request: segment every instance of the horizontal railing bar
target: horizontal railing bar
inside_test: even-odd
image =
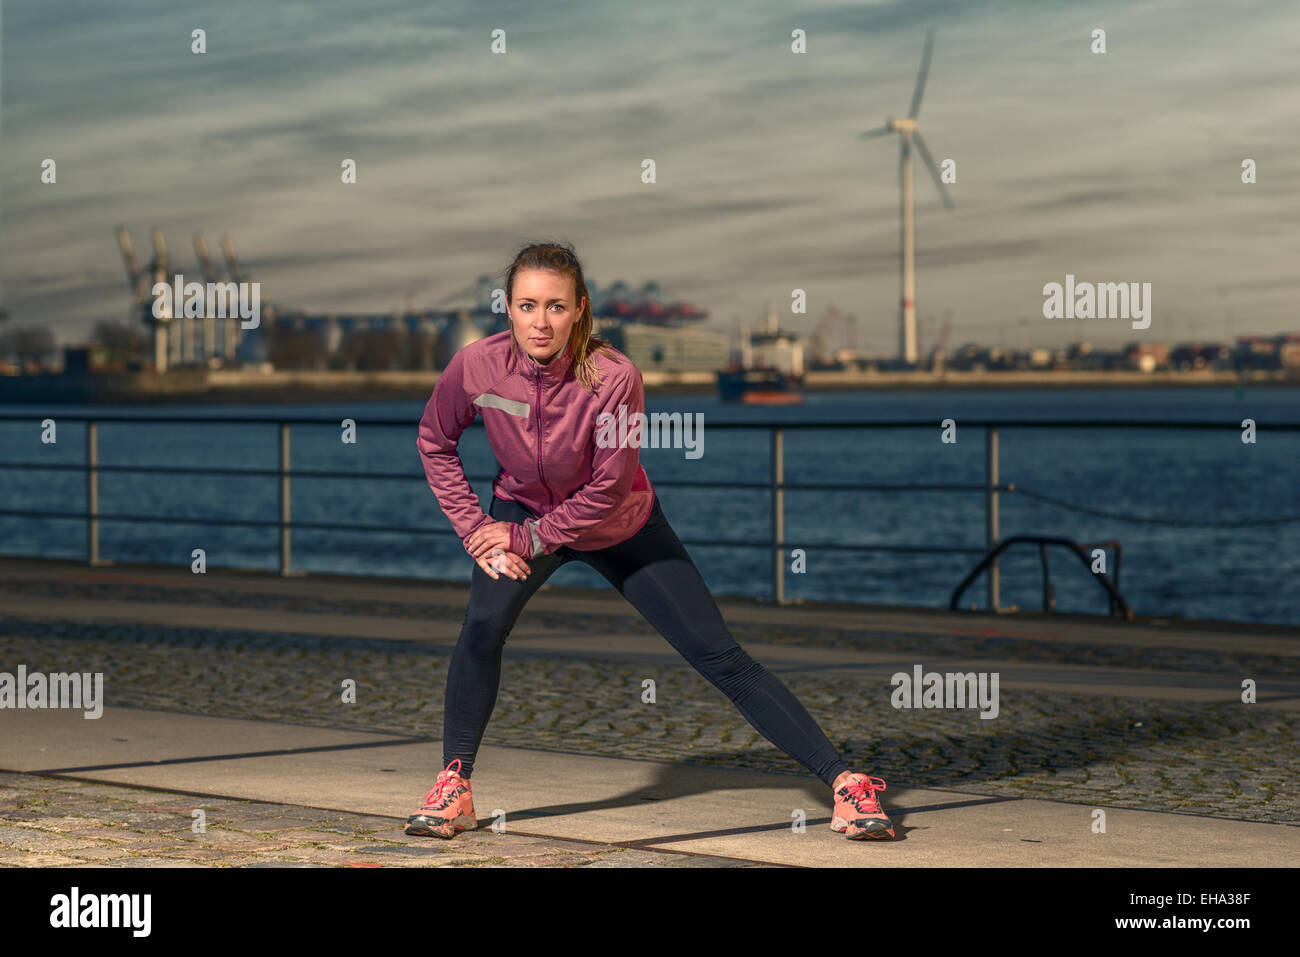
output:
[[[769,539],[761,540],[723,540],[711,539],[705,540],[681,538],[683,544],[701,547],[737,547],[771,549],[799,548],[820,550],[947,554],[956,552],[983,555],[988,551],[984,547],[966,546],[889,545],[883,544],[853,545],[854,544],[796,541],[773,542]]]
[[[143,516],[118,514],[110,515],[100,513],[95,516],[98,521],[113,521],[138,523],[210,525],[220,527],[236,527],[305,529],[341,531],[397,532],[444,535],[455,534],[453,529],[422,529],[409,526],[363,525],[353,525],[330,523],[296,522],[282,523],[278,520],[232,519],[221,519],[202,516]],[[0,516],[9,516],[31,518],[72,519],[85,520],[85,513],[34,511],[0,510]]]
[[[840,491],[985,491],[987,486],[980,484],[874,484],[849,483],[778,483],[777,488],[811,491],[835,490]],[[113,466],[98,464],[93,467],[100,472],[167,474],[236,475],[247,476],[280,477],[279,469],[238,469],[141,465],[137,466]],[[289,474],[295,478],[328,478],[406,480],[428,481],[423,473],[379,473],[307,470],[291,470]],[[655,479],[655,486],[718,488],[772,488],[772,482],[762,482]],[[0,469],[29,470],[86,471],[91,467],[84,464],[0,463]],[[471,481],[487,482],[496,478],[496,473],[465,476]]]
[[[340,427],[339,419],[301,418],[231,418],[81,415],[22,414],[0,413],[0,421],[38,421],[44,418],[74,422],[175,424],[270,425],[311,425]],[[990,428],[1140,428],[1165,429],[1221,429],[1239,431],[1240,422],[1200,422],[1112,420],[970,420],[954,418],[959,427]],[[774,428],[791,429],[938,428],[940,419],[933,418],[922,420],[815,422],[708,422],[708,429],[770,430]],[[406,428],[416,429],[417,419],[367,419],[350,416],[359,426]],[[1300,431],[1300,423],[1279,423],[1257,422],[1256,430]],[[483,428],[482,420],[475,420],[468,428]]]
[[[279,468],[257,469],[247,469],[200,466],[189,467],[146,464],[140,465],[113,465],[95,464],[94,469],[100,472],[253,476],[280,478],[281,472]],[[380,473],[298,470],[294,469],[288,473],[293,477],[404,479],[426,480],[424,473]],[[29,470],[85,471],[91,467],[84,464],[5,463],[0,461],[0,469]]]
[[[681,539],[682,543],[706,547],[783,548],[792,547],[829,550],[934,553],[963,552],[982,555],[987,550],[977,547],[954,547],[911,545],[858,545],[838,543],[798,542],[773,542],[769,539],[759,540],[703,540]],[[115,521],[249,527],[280,528],[282,523],[274,520],[217,520],[200,517],[107,515],[96,515],[98,521]],[[302,529],[342,531],[409,533],[455,537],[454,529],[432,529],[404,526],[358,525],[340,525],[329,523],[292,522],[285,526],[292,530]],[[83,513],[31,512],[0,509],[0,516],[86,520]]]
[[[113,465],[95,464],[95,470],[102,472],[249,476],[280,477],[280,468],[256,469],[225,468],[206,466],[183,467],[147,464],[139,465]],[[428,481],[423,472],[408,472],[404,473],[306,470],[291,469],[289,475],[295,478],[351,478],[398,479]],[[85,464],[41,463],[10,463],[0,462],[0,469],[74,471],[85,471],[91,467]],[[496,476],[469,477],[473,480],[489,480]]]
[[[101,521],[115,521],[145,523],[197,524],[223,526],[280,528],[281,522],[274,520],[217,519],[200,516],[161,516],[107,515],[99,513],[94,517]],[[7,516],[31,518],[75,519],[86,521],[86,513],[73,513],[40,511],[0,510],[0,516]],[[314,525],[292,523],[290,527],[295,528],[313,527],[323,529],[343,530],[349,527],[330,523],[318,523]],[[408,526],[389,527],[385,526],[374,526],[371,530],[415,531]],[[365,530],[365,526],[356,526],[360,530]],[[438,534],[437,530],[425,530]]]

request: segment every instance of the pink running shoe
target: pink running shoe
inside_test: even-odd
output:
[[[477,828],[477,822],[473,808],[470,781],[460,776],[460,759],[454,759],[438,776],[436,784],[425,797],[423,806],[415,813],[408,817],[404,833],[413,836],[436,836],[442,838],[453,838],[458,831]]]
[[[886,784],[883,779],[854,772],[845,784],[836,792],[831,825],[832,830],[844,833],[846,838],[853,840],[894,838],[894,831],[891,821],[883,811],[875,796],[875,792],[886,790]]]

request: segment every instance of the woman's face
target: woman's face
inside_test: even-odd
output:
[[[531,269],[518,271],[514,279],[510,315],[513,333],[521,348],[540,363],[545,364],[566,346],[572,327],[581,314],[584,303],[582,299],[574,300],[575,285],[571,278],[551,270]]]

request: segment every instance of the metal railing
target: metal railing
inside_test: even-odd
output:
[[[291,426],[339,426],[339,420],[315,418],[228,418],[59,415],[57,420],[87,422],[84,464],[0,463],[0,469],[69,470],[86,472],[87,506],[85,513],[0,509],[0,515],[33,518],[85,519],[87,531],[87,560],[90,565],[112,564],[99,556],[99,521],[210,524],[220,526],[277,527],[280,533],[279,574],[293,576],[290,533],[295,529],[455,535],[452,529],[291,521],[291,478],[406,480],[424,479],[424,473],[355,472],[290,469]],[[768,481],[725,481],[653,480],[656,487],[751,488],[768,490],[771,503],[772,536],[763,540],[680,539],[685,544],[763,548],[771,552],[772,593],[776,604],[785,604],[785,549],[796,546],[805,549],[910,553],[967,553],[989,557],[977,570],[986,571],[988,608],[999,611],[1000,494],[1017,491],[1015,484],[1003,485],[999,478],[999,433],[1003,428],[1209,430],[1240,432],[1233,424],[1078,420],[1060,421],[962,421],[961,428],[984,430],[984,482],[976,484],[946,483],[927,484],[793,483],[784,481],[784,436],[787,431],[853,429],[939,429],[937,421],[905,421],[869,422],[710,423],[711,430],[760,430],[770,433],[770,473]],[[983,492],[985,507],[985,542],[983,546],[935,545],[846,544],[826,542],[785,542],[785,490],[875,492]],[[99,463],[98,426],[101,422],[136,424],[206,424],[277,425],[279,432],[279,467],[275,469],[236,469],[216,467],[110,466]],[[102,473],[126,473],[260,476],[279,479],[279,519],[275,521],[209,517],[100,514],[98,480]],[[416,429],[417,419],[358,420],[359,426]],[[1300,424],[1257,425],[1258,431],[1300,431]],[[34,421],[35,415],[2,414],[0,421]],[[491,480],[492,475],[466,476],[472,482]],[[469,428],[483,428],[477,420]]]
[[[950,610],[959,610],[961,596],[980,574],[996,564],[997,557],[1013,545],[1022,544],[1038,545],[1043,578],[1042,583],[1043,610],[1048,613],[1054,612],[1056,601],[1047,556],[1047,545],[1054,545],[1062,548],[1080,560],[1109,598],[1111,616],[1131,621],[1134,613],[1119,589],[1119,577],[1122,555],[1120,543],[1112,539],[1097,543],[1083,544],[1061,537],[1020,535],[1004,539],[981,560],[952,592],[949,605]],[[1087,556],[1092,550],[1110,548],[1114,553],[1113,576],[1109,577],[1103,572],[1093,572]]]

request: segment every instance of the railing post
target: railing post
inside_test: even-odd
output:
[[[999,497],[997,489],[999,482],[999,435],[997,427],[991,426],[986,429],[985,456],[986,490],[986,547],[991,550],[999,543]],[[988,568],[988,607],[995,612],[999,610],[999,562],[995,558]]]
[[[98,487],[97,422],[91,419],[87,424],[86,434],[87,486],[87,547],[88,563],[92,566],[100,564],[99,555]]]
[[[784,492],[782,486],[784,480],[783,457],[783,429],[774,426],[771,433],[771,456],[773,555],[773,593],[776,604],[781,605],[785,604],[784,583],[785,555],[779,543],[784,541]]]
[[[291,490],[290,485],[290,428],[288,423],[280,422],[280,575],[289,575],[291,566],[290,519]]]

